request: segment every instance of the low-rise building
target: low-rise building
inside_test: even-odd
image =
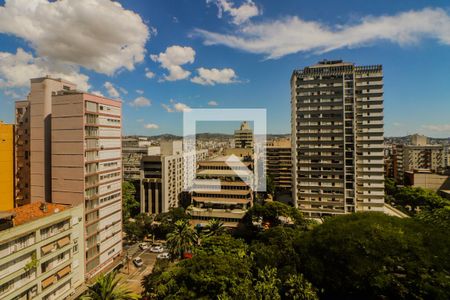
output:
[[[442,190],[450,190],[450,175],[434,173],[429,170],[415,170],[413,171],[409,171],[405,172],[405,184],[411,186],[416,187],[420,187],[426,189],[432,190],[436,192],[440,192]]]
[[[73,293],[77,287],[83,284],[85,271],[83,225],[83,205],[74,206],[49,203],[34,202],[8,211],[0,211],[0,299],[5,300],[13,299],[18,300],[32,299],[55,300],[65,299]]]

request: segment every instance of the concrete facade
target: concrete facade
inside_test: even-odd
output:
[[[15,152],[16,156],[15,173],[15,205],[18,206],[26,204],[31,202],[30,197],[30,106],[28,101],[18,101],[15,103],[16,119],[16,133]]]
[[[84,258],[83,219],[83,205],[72,207],[65,205],[34,202],[12,210],[9,216],[4,215],[1,219],[0,244],[0,298],[4,300],[17,299],[56,300],[65,299],[73,293],[84,281]]]
[[[360,66],[340,61],[322,61],[315,65],[293,72],[291,80],[291,110],[293,173],[293,199],[300,210],[310,217],[317,217],[363,211],[383,211],[384,201],[384,174],[383,99],[383,74],[381,65],[367,66]]]
[[[191,215],[191,224],[196,225],[205,226],[209,220],[214,219],[222,221],[226,227],[236,227],[247,211],[253,204],[253,193],[251,189],[240,177],[251,179],[253,175],[252,168],[252,162],[226,162],[227,157],[220,157],[213,160],[207,161],[199,161],[197,171],[196,179],[209,180],[219,180],[218,183],[201,181],[195,181],[192,193],[192,205],[188,208],[187,213]]]
[[[253,148],[253,131],[250,127],[247,121],[243,121],[239,129],[234,131],[234,138],[235,148]]]
[[[161,142],[159,154],[155,155],[144,156],[141,161],[141,182],[140,186],[141,208],[141,212],[151,214],[155,214],[164,212],[168,212],[171,208],[178,207],[184,186],[184,169],[182,149],[182,141],[175,141],[173,142]],[[152,149],[152,152],[158,152],[156,149]]]
[[[266,148],[266,169],[267,175],[272,176],[276,189],[279,190],[291,191],[292,185],[292,156],[291,143],[289,139],[285,139],[281,140],[271,141]]]
[[[57,203],[78,204],[84,204],[86,272],[86,277],[90,278],[107,266],[122,252],[122,188],[121,133],[121,102],[90,94],[76,91],[61,91],[53,96],[52,109],[52,133],[51,137],[52,153],[52,201]]]

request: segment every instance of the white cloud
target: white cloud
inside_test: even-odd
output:
[[[187,112],[191,111],[191,108],[187,105],[183,103],[176,103],[172,106],[174,107],[176,111],[181,112],[185,111]]]
[[[154,73],[147,68],[145,68],[145,76],[150,79],[154,77],[155,75],[155,73]]]
[[[211,100],[213,101],[209,101],[208,104],[210,106],[218,106],[219,105],[218,102]]]
[[[252,0],[246,0],[241,6],[235,7],[233,2],[228,0],[207,0],[207,4],[208,3],[214,2],[218,8],[218,17],[222,19],[223,12],[228,13],[232,18],[231,22],[237,25],[241,24],[247,21],[252,17],[257,16],[261,14],[261,12]]]
[[[152,123],[148,123],[150,124],[145,124],[145,128],[148,129],[158,129],[159,127],[159,125]]]
[[[100,91],[96,90],[94,91],[91,92],[91,93],[98,96],[104,97],[104,96]]]
[[[192,82],[203,85],[227,84],[236,82],[236,75],[234,70],[230,68],[225,68],[220,70],[215,68],[210,69],[202,68],[197,68],[198,76],[192,78],[191,81]]]
[[[120,95],[116,88],[114,86],[111,82],[108,81],[104,83],[104,89],[105,87],[107,91],[109,96],[114,98],[118,98]]]
[[[297,17],[286,17],[280,20],[264,22],[258,24],[248,23],[243,25],[236,34],[224,34],[198,29],[194,31],[203,38],[206,45],[214,45],[219,44],[253,53],[265,54],[269,59],[279,58],[286,55],[299,52],[309,52],[324,53],[337,49],[362,47],[381,40],[388,41],[400,45],[413,45],[426,38],[438,40],[441,44],[450,45],[450,17],[445,10],[437,8],[428,8],[421,10],[404,12],[390,16],[368,16],[363,18],[356,24],[337,25],[330,27],[319,22],[303,20]]]
[[[169,74],[164,75],[164,79],[170,81],[180,80],[185,79],[191,75],[189,71],[183,69],[181,66],[188,63],[193,63],[195,59],[195,50],[190,47],[184,47],[175,45],[170,47],[166,48],[165,52],[162,52],[157,55],[150,55],[151,59],[156,62],[159,62],[162,67],[169,71]]]
[[[138,89],[137,88],[136,93],[141,95],[145,92],[142,90]]]
[[[142,96],[135,98],[130,104],[131,106],[136,107],[146,107],[151,105],[151,100],[146,98]]]
[[[438,132],[443,133],[445,132],[450,133],[450,124],[437,124],[431,125],[433,124],[426,124],[428,125],[423,125],[422,127],[427,130],[434,132]]]
[[[79,66],[109,75],[122,68],[133,70],[135,64],[144,60],[145,54],[145,45],[150,35],[148,28],[139,15],[129,10],[123,8],[119,2],[106,0],[72,1],[66,0],[56,1],[40,0],[36,1],[24,0],[10,0],[5,2],[4,6],[0,6],[0,32],[14,35],[28,41],[35,50],[38,56],[53,62]]]
[[[162,103],[161,105],[166,111],[170,113],[174,112],[174,109],[169,105]]]
[[[63,78],[76,84],[80,90],[88,90],[90,86],[88,85],[89,76],[79,73],[79,68],[75,66],[52,62],[51,62],[45,58],[34,57],[31,53],[26,52],[22,48],[18,48],[15,54],[7,52],[0,52],[0,88],[13,87],[29,87],[29,82],[30,78],[42,77],[48,75],[57,78]]]
[[[166,104],[162,103],[161,105],[166,111],[170,113],[177,112],[181,112],[185,111],[187,112],[191,111],[191,107],[185,104],[180,102],[176,102],[172,99],[168,102],[170,102],[170,104]]]
[[[119,87],[120,92],[123,94],[127,95],[128,93],[128,92],[125,88],[121,87]]]

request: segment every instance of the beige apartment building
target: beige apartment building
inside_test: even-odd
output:
[[[83,205],[74,206],[40,202],[34,202],[8,211],[0,212],[0,300],[27,300],[32,299],[41,300],[60,300],[65,299],[75,292],[75,289],[84,283],[84,268]]]
[[[168,212],[171,208],[178,207],[184,186],[184,172],[182,146],[182,141],[172,141],[168,142],[161,142],[160,147],[153,147],[149,150],[153,155],[144,156],[141,161],[141,182],[140,186],[141,208],[141,212],[151,214],[156,214],[164,212]]]
[[[276,189],[282,191],[291,191],[292,185],[292,156],[291,143],[290,139],[280,139],[269,142],[266,148],[266,168],[267,172],[266,175],[272,176]]]
[[[16,102],[17,134],[17,193],[18,205],[37,202],[60,203],[72,205],[84,204],[85,241],[86,249],[86,277],[90,278],[112,262],[122,251],[121,194],[122,172],[121,149],[121,102],[78,91],[75,85],[61,79],[47,77],[31,79],[31,89],[27,101]]]
[[[363,211],[383,211],[384,201],[384,170],[383,103],[383,74],[381,65],[367,66],[359,66],[341,61],[322,61],[315,65],[294,71],[291,80],[292,130],[293,156],[293,199],[300,210],[310,217],[317,217]]]
[[[209,220],[214,219],[222,221],[226,227],[236,227],[247,211],[253,204],[253,193],[251,187],[242,178],[251,182],[253,177],[252,166],[253,162],[243,162],[239,161],[231,162],[225,162],[229,157],[225,156],[216,158],[208,161],[199,161],[195,180],[192,192],[192,205],[188,208],[187,213],[191,215],[191,224],[196,225],[205,226]]]

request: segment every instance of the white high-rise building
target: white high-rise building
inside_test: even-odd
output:
[[[383,100],[383,74],[381,65],[367,66],[356,66],[352,63],[340,61],[322,61],[315,65],[294,71],[291,80],[292,129],[293,185],[293,199],[300,210],[310,217],[341,214],[359,211],[383,211],[384,201],[384,173]]]

